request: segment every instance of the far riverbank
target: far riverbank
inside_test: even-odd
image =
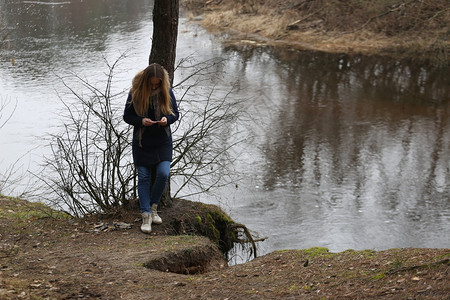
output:
[[[192,19],[201,20],[201,24],[212,33],[226,32],[232,36],[226,42],[233,43],[251,43],[261,45],[274,45],[303,50],[313,50],[325,52],[388,56],[396,58],[439,67],[448,67],[450,62],[450,43],[449,39],[450,9],[447,1],[416,1],[400,2],[392,0],[380,2],[366,1],[366,5],[361,5],[361,1],[304,1],[284,0],[280,1],[268,0],[261,1],[245,0],[236,1],[226,0],[185,0],[181,3],[192,15]]]

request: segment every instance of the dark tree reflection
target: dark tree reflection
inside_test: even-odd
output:
[[[262,151],[266,161],[264,169],[264,186],[268,191],[282,186],[303,193],[315,193],[330,204],[350,201],[354,203],[373,201],[388,214],[395,214],[400,210],[405,212],[405,218],[424,219],[426,212],[423,208],[429,205],[445,208],[449,205],[450,191],[450,147],[449,91],[450,79],[444,70],[436,70],[379,57],[365,57],[305,52],[285,51],[266,49],[262,51],[250,48],[238,48],[242,62],[236,73],[243,73],[250,62],[274,72],[272,77],[257,74],[251,78],[256,84],[272,91],[263,102],[256,99],[255,106],[269,104],[269,116],[263,118],[265,136]],[[237,50],[229,47],[228,51]]]

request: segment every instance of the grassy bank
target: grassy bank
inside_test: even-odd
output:
[[[232,32],[236,38],[235,43],[243,39],[256,41],[264,44],[277,45],[299,49],[309,49],[321,51],[341,53],[358,53],[368,55],[384,55],[447,68],[450,61],[450,6],[447,0],[411,0],[407,1],[391,0],[370,1],[366,0],[278,0],[183,0],[183,5],[194,15],[202,15],[202,26],[213,32]]]

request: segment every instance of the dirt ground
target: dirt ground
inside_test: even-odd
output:
[[[357,251],[349,250],[339,253],[331,253],[325,248],[277,251],[240,265],[228,266],[215,244],[205,237],[189,234],[173,235],[173,224],[182,219],[180,205],[189,210],[191,206],[188,202],[180,201],[172,208],[167,208],[160,212],[165,224],[153,226],[154,232],[148,236],[139,231],[140,220],[137,212],[128,212],[118,215],[117,219],[93,217],[83,220],[72,219],[38,204],[16,199],[0,197],[0,299],[450,299],[449,269],[450,249],[392,249],[385,251]]]

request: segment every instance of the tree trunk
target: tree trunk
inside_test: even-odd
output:
[[[158,63],[168,70],[171,84],[173,83],[174,68],[175,62],[178,29],[179,9],[179,0],[154,0],[153,17],[153,35],[151,52],[149,58],[149,63]]]
[[[172,207],[173,205],[173,198],[171,197],[170,190],[170,175],[168,180],[167,185],[161,198],[160,205],[160,206],[167,207]]]
[[[177,41],[179,12],[179,0],[154,0],[153,17],[153,34],[151,52],[149,58],[149,64],[154,63],[158,63],[164,67],[168,71],[171,85],[173,83]],[[161,199],[161,206],[172,206],[173,202],[170,193],[170,177],[167,186]]]

